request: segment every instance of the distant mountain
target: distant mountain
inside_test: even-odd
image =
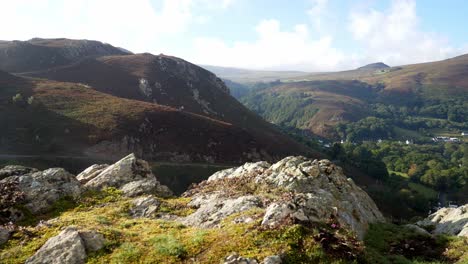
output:
[[[293,78],[305,75],[310,73],[296,71],[273,71],[253,70],[236,68],[205,65],[200,65],[201,67],[206,69],[216,74],[218,77],[245,84],[246,83],[266,82],[270,82],[289,78]]]
[[[428,96],[432,95],[439,96],[454,96],[468,93],[468,55],[463,55],[453,58],[440,61],[409,65],[385,68],[385,71],[369,71],[355,70],[303,76],[295,79],[298,81],[331,80],[358,80],[370,84],[380,86],[384,89],[383,93],[402,103],[408,102],[408,99],[417,99],[421,96]],[[413,94],[413,98],[407,96]]]
[[[466,130],[468,112],[466,103],[468,99],[468,54],[442,61],[394,67],[389,67],[380,63],[368,65],[355,70],[310,75],[296,78],[269,88],[252,92],[240,99],[248,107],[261,115],[268,121],[284,126],[290,126],[308,130],[327,138],[336,139],[348,137],[352,139],[405,138],[422,138],[444,133],[454,134],[454,131]]]
[[[76,40],[60,38],[56,39],[47,39],[36,38],[26,41],[0,41],[0,69],[9,72],[16,72],[14,73],[42,70],[72,63],[87,57],[94,57],[108,55],[121,55],[130,54],[130,52],[98,41],[80,40]]]
[[[381,62],[377,62],[379,63],[374,63],[366,65],[362,67],[358,68],[358,70],[378,70],[390,68],[391,67]]]

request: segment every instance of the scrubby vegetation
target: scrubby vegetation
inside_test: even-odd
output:
[[[107,241],[103,249],[89,255],[88,263],[217,263],[232,252],[236,252],[245,257],[256,258],[260,260],[267,256],[281,254],[285,263],[394,263],[396,259],[402,263],[434,263],[455,262],[464,263],[467,259],[467,240],[444,237],[422,237],[405,228],[388,224],[377,224],[372,226],[364,242],[357,241],[354,236],[331,219],[326,223],[308,226],[294,224],[272,229],[260,227],[259,220],[249,223],[234,223],[233,219],[241,215],[254,216],[263,213],[256,209],[233,215],[224,220],[218,228],[198,228],[185,226],[173,220],[140,218],[136,219],[128,215],[132,200],[121,196],[121,192],[114,189],[107,189],[101,192],[88,192],[72,207],[57,206],[56,218],[45,222],[41,221],[37,227],[32,227],[40,221],[40,217],[29,227],[14,227],[15,233],[8,243],[1,248],[0,257],[3,263],[22,263],[43,245],[47,239],[58,234],[62,228],[72,225],[83,229],[94,230],[103,234]],[[187,207],[188,198],[172,198],[163,200],[158,215],[170,215],[183,216],[189,214],[191,209]],[[436,246],[431,252],[424,246]],[[417,250],[411,250],[412,246],[418,246]],[[50,215],[41,218],[49,219]],[[421,240],[422,244],[414,244]]]

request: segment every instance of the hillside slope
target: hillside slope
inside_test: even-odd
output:
[[[117,159],[130,152],[135,152],[149,160],[191,161],[229,163],[237,163],[247,160],[254,160],[262,158],[276,159],[288,154],[290,150],[273,144],[265,144],[264,140],[240,127],[229,123],[165,106],[134,100],[124,99],[99,92],[86,85],[53,81],[18,78],[9,74],[0,72],[0,122],[3,128],[0,134],[0,149],[1,153],[24,154],[73,155],[79,156],[84,155],[101,159]]]
[[[197,66],[178,58],[164,55],[157,56],[145,53],[133,55],[115,56],[107,56],[83,60],[71,65],[31,73],[27,75],[53,80],[80,83],[92,86],[99,91],[120,97],[159,104],[221,120],[245,129],[256,136],[263,144],[268,145],[273,141],[282,152],[297,153],[307,153],[307,149],[279,132],[274,127],[246,108],[229,94],[229,90],[222,81],[213,74]]]
[[[388,138],[409,139],[428,139],[441,133],[455,135],[467,129],[468,103],[468,54],[443,61],[395,67],[389,67],[380,63],[368,65],[355,70],[332,73],[317,74],[298,78],[261,90],[253,91],[239,100],[268,120],[278,124],[309,130],[321,136],[332,139],[346,138],[353,140]],[[285,98],[291,102],[284,106]]]
[[[130,54],[129,52],[98,41],[80,40],[65,39],[61,38],[57,39],[47,39],[35,38],[27,41],[0,41],[0,70],[16,73],[34,71],[42,69],[46,69],[64,65],[77,61],[85,57],[92,57],[108,55],[119,55]]]
[[[464,55],[441,61],[432,62],[392,67],[377,68],[365,66],[355,70],[331,73],[309,75],[297,78],[301,80],[305,79],[310,81],[315,80],[359,80],[370,84],[383,86],[385,94],[389,96],[407,95],[420,96],[432,96],[441,97],[445,95],[452,96],[462,95],[468,93],[468,55]]]

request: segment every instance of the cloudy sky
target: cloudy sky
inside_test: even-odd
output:
[[[444,59],[468,52],[468,3],[464,0],[441,1],[437,0],[252,0],[75,0],[71,1],[47,0],[0,0],[0,21],[3,26],[0,35],[1,40],[25,40],[35,37],[51,38],[58,37],[99,40],[137,52],[162,53],[181,57],[195,63],[246,68],[315,71],[325,71],[349,69],[373,62],[382,61],[392,66]]]

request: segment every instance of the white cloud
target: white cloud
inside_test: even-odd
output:
[[[236,42],[231,45],[220,39],[216,38],[197,38],[194,45],[195,51],[192,60],[199,63],[226,66],[269,69],[275,69],[282,68],[308,70],[312,71],[323,70],[330,70],[336,68],[342,61],[344,57],[342,53],[331,47],[332,41],[332,37],[326,36],[316,39],[311,38],[307,25],[301,24],[297,25],[290,31],[283,31],[280,26],[280,22],[273,19],[261,21],[255,28],[257,35],[257,39],[250,42]]]
[[[14,24],[14,26],[4,27],[0,33],[0,39],[8,40],[15,39],[24,40],[36,37],[58,37],[95,39],[107,42],[117,46],[121,46],[136,52],[155,51],[163,51],[171,54],[171,46],[163,43],[168,37],[179,38],[194,24],[204,24],[210,21],[210,14],[198,14],[199,10],[210,9],[224,9],[234,4],[235,0],[160,0],[156,1],[146,0],[76,0],[70,1],[48,0],[17,0],[13,1],[2,1],[2,9],[0,17],[0,24],[5,25]]]
[[[350,16],[350,22],[349,29],[355,39],[361,45],[363,54],[361,54],[359,60],[367,62],[383,61],[392,65],[397,65],[437,60],[444,59],[455,54],[457,50],[450,46],[445,38],[439,35],[421,30],[419,18],[416,12],[416,2],[413,0],[394,0],[389,9],[383,12],[372,9],[361,12],[353,12]]]
[[[321,31],[322,29],[324,16],[327,16],[327,9],[329,1],[330,0],[311,0],[312,7],[307,11],[307,13],[310,17],[311,18],[316,29],[316,30]]]

